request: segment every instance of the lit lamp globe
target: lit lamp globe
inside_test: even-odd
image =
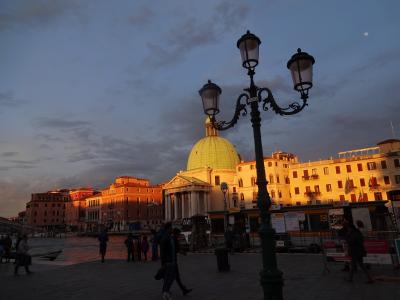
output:
[[[297,53],[293,55],[287,64],[287,68],[290,70],[295,90],[302,93],[306,92],[313,86],[312,81],[313,69],[313,65],[315,61],[314,57],[305,52],[302,52],[300,48],[298,48]]]
[[[259,53],[259,46],[261,43],[260,39],[255,35],[247,31],[247,33],[242,36],[237,42],[237,46],[240,50],[242,61],[242,66],[247,69],[253,69],[258,65]]]
[[[219,97],[221,93],[221,90],[219,86],[211,82],[211,80],[208,80],[208,84],[207,82],[199,91],[199,93],[202,99],[203,107],[204,111],[208,116],[212,117],[219,113]]]

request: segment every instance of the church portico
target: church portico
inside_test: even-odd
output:
[[[192,217],[196,215],[202,215],[206,216],[209,205],[209,194],[211,187],[209,184],[198,179],[185,176],[177,175],[169,183],[164,186],[165,196],[165,216],[167,221],[174,221]]]

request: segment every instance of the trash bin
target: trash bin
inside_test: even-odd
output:
[[[224,248],[218,248],[215,250],[215,254],[217,258],[217,261],[218,271],[223,272],[224,272],[230,271],[230,268],[228,256],[228,249]]]

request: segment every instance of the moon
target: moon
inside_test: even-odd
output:
[[[364,32],[363,35],[366,37],[368,37],[369,33],[368,32]]]

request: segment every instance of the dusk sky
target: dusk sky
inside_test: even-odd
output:
[[[315,160],[336,156],[337,152],[373,146],[378,142],[392,137],[391,121],[398,139],[400,132],[399,98],[400,36],[400,1],[311,1],[287,0],[241,1],[213,0],[191,1],[178,0],[140,1],[70,1],[0,0],[0,216],[12,216],[23,210],[32,193],[54,189],[90,186],[99,189],[111,184],[115,177],[125,175],[149,178],[153,184],[171,179],[180,170],[185,169],[189,152],[194,143],[204,135],[204,115],[198,91],[209,78],[222,88],[220,118],[230,119],[238,95],[249,83],[246,72],[241,66],[240,53],[236,46],[237,39],[249,29],[261,39],[259,66],[256,70],[256,85],[270,87],[281,105],[298,99],[285,64],[298,47],[315,56],[314,87],[310,92],[309,106],[295,117],[280,117],[270,111],[262,113],[262,131],[265,156],[277,149],[297,154],[302,161]],[[245,116],[234,129],[220,134],[232,142],[245,160],[254,160],[253,138],[249,116]]]

